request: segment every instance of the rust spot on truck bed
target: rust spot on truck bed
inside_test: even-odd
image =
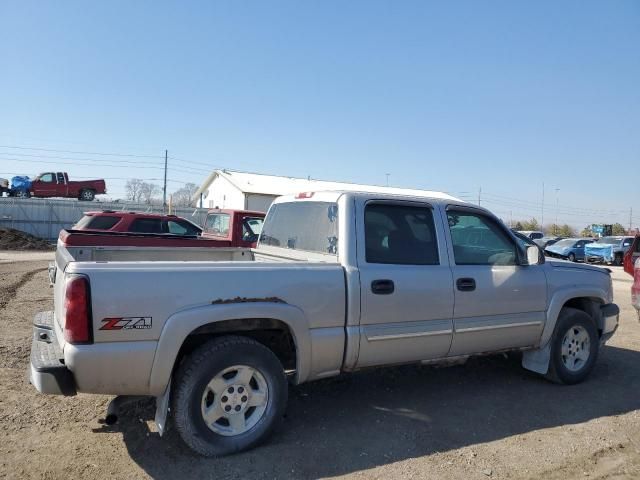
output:
[[[241,303],[254,303],[258,302],[277,303],[286,303],[285,301],[277,297],[250,298],[244,297],[236,297],[232,299],[219,299],[211,301],[212,305],[228,304]]]

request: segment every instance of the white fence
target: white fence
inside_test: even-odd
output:
[[[73,199],[44,199],[34,198],[28,199],[0,197],[0,227],[17,229],[54,242],[62,229],[69,228],[79,220],[86,211],[110,210],[155,213],[163,213],[163,206],[120,202],[83,202]],[[202,225],[206,215],[207,209],[191,207],[174,207],[171,213],[188,219],[197,225]]]

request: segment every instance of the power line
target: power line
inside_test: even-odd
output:
[[[0,148],[7,148],[25,150],[31,150],[53,152],[60,153],[79,154],[92,155],[111,156],[122,157],[145,158],[155,158],[162,159],[164,156],[156,155],[144,155],[134,154],[97,152],[79,151],[64,150],[35,147],[16,146],[10,145],[0,145]]]

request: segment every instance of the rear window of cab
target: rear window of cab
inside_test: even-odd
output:
[[[100,230],[108,230],[112,228],[120,221],[121,217],[116,216],[98,215],[99,216],[91,215],[86,215],[75,224],[73,228],[79,230],[87,229]]]

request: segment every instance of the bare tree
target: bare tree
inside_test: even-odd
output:
[[[192,183],[186,183],[184,186],[177,190],[172,194],[172,204],[176,206],[190,206],[192,203],[192,197],[195,193],[198,188],[196,184]]]
[[[125,187],[126,195],[127,199],[140,204],[142,197],[142,187],[144,183],[142,180],[134,178],[127,181]]]
[[[144,182],[142,182],[140,186],[141,193],[140,197],[143,202],[147,204],[151,204],[155,198],[161,191],[160,187],[156,184]]]

